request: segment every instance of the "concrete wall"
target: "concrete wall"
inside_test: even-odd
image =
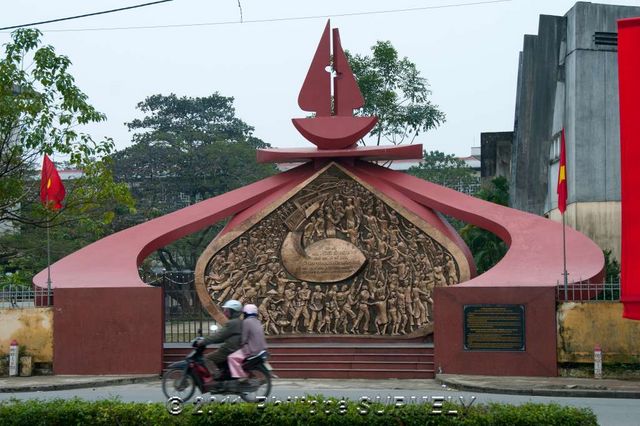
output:
[[[495,177],[502,176],[510,180],[511,170],[511,153],[513,137],[513,132],[489,132],[485,133],[481,133],[481,175],[483,183],[490,181]]]
[[[574,303],[562,303],[558,308],[557,316],[558,334],[558,362],[593,363],[593,351],[596,344],[601,346],[603,353],[603,362],[612,363],[640,363],[640,322],[622,318],[623,305],[616,302],[604,302]]]
[[[54,339],[54,374],[152,374],[161,372],[163,341],[163,332],[162,289],[149,287],[116,287],[112,288],[55,288]]]
[[[539,22],[539,32],[537,36],[525,35],[518,74],[517,105],[514,129],[515,134],[512,152],[510,187],[512,207],[537,214],[542,214],[547,193],[548,161],[552,132],[556,94],[556,82],[558,75],[558,60],[560,45],[566,31],[566,19],[562,17],[541,15]]]
[[[621,203],[616,201],[610,201],[606,202],[585,202],[568,204],[565,214],[565,218],[567,225],[579,231],[588,236],[603,249],[611,250],[612,254],[616,259],[620,260],[621,248]],[[561,222],[562,220],[559,210],[556,208],[548,213],[548,217],[555,221]]]
[[[52,362],[53,358],[53,312],[52,308],[38,308],[10,309],[0,309],[0,353],[8,354],[11,341],[15,339],[19,345],[24,345],[33,357],[33,362]]]
[[[640,16],[640,7],[621,6],[579,2],[563,17],[541,16],[537,35],[526,35],[520,58],[514,132],[511,189],[511,202],[513,207],[539,214],[543,214],[557,208],[556,186],[557,182],[557,160],[550,157],[550,149],[553,137],[564,127],[566,134],[568,203],[620,201],[619,107],[617,69],[617,47],[596,43],[594,37],[596,32],[617,33],[617,19]]]
[[[451,286],[435,288],[434,313],[434,335],[435,367],[437,371],[447,374],[470,374],[508,376],[557,376],[556,335],[556,314],[555,287],[465,287]],[[525,305],[525,351],[470,351],[464,349],[464,306],[475,304],[508,304]]]

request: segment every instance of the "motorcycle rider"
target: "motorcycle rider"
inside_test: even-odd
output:
[[[228,320],[220,330],[200,341],[199,346],[204,346],[215,343],[223,343],[218,349],[206,355],[206,358],[215,363],[218,368],[218,374],[214,377],[218,380],[225,380],[229,378],[229,371],[227,361],[228,356],[240,348],[242,335],[242,320],[241,316],[242,310],[242,305],[239,301],[231,299],[227,301],[222,305],[223,313]]]
[[[258,318],[258,309],[256,305],[252,304],[246,304],[243,309],[245,319],[243,320],[242,333],[241,348],[233,353],[228,358],[228,363],[232,378],[241,378],[241,381],[248,376],[242,367],[242,363],[246,357],[254,356],[267,349],[267,345],[263,327]]]

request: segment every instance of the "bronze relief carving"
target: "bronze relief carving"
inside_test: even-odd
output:
[[[414,335],[431,328],[433,307],[432,292],[435,287],[451,285],[469,279],[469,265],[460,248],[427,222],[353,176],[333,162],[283,198],[224,236],[214,239],[198,261],[196,279],[198,293],[205,306],[216,319],[222,320],[218,306],[230,298],[257,305],[267,333],[273,335],[340,335],[385,336]]]

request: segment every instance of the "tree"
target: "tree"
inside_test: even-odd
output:
[[[488,231],[473,225],[468,224],[461,229],[460,234],[471,251],[479,274],[483,273],[492,268],[505,255],[508,248],[504,242],[496,235]],[[501,205],[508,206],[509,198],[509,190],[507,178],[502,177],[495,177],[488,186],[480,190],[476,196],[482,199]]]
[[[412,175],[431,182],[467,193],[473,192],[478,183],[478,178],[475,172],[464,161],[457,158],[452,154],[448,154],[438,151],[432,151],[428,152],[424,151],[424,155],[421,163],[417,166],[413,166],[406,172]]]
[[[38,200],[39,189],[38,172],[42,155],[57,153],[67,157],[71,166],[84,171],[84,177],[75,181],[67,193],[64,211],[78,215],[88,214],[98,208],[109,216],[102,202],[107,198],[116,199],[111,205],[128,202],[126,188],[114,184],[105,162],[94,158],[109,155],[114,146],[111,138],[95,142],[91,136],[77,130],[79,125],[106,120],[105,116],[88,103],[87,97],[75,84],[73,76],[67,71],[72,62],[65,56],[57,55],[52,46],[40,46],[40,31],[32,29],[20,29],[11,34],[12,41],[4,45],[4,53],[0,60],[0,223],[48,225],[60,220],[59,215],[46,215]]]
[[[411,143],[420,133],[437,127],[445,121],[445,114],[429,101],[430,92],[427,80],[421,76],[414,63],[405,57],[400,59],[396,50],[389,41],[379,41],[371,48],[372,56],[353,55],[346,52],[350,64],[365,100],[365,106],[356,113],[362,116],[378,116],[378,122],[370,134],[376,138],[376,144],[379,145],[383,137],[395,145],[408,141]]]
[[[617,259],[612,255],[612,251],[609,249],[604,249],[603,253],[605,260],[605,283],[620,283],[620,278],[621,266]]]
[[[133,136],[133,145],[115,154],[114,172],[120,182],[128,182],[137,201],[138,214],[119,218],[117,227],[126,227],[165,214],[201,200],[221,194],[268,176],[276,172],[275,166],[257,164],[255,149],[270,146],[252,135],[253,128],[234,115],[233,98],[215,93],[206,97],[178,97],[174,94],[150,96],[138,104],[137,108],[146,114],[144,118],[134,120],[127,124],[130,130],[138,132]],[[222,227],[218,225],[182,239],[158,251],[156,255],[167,270],[193,270],[201,252]]]
[[[130,210],[134,204],[126,186],[113,181],[108,155],[113,149],[113,140],[94,141],[90,135],[78,131],[78,127],[88,123],[103,121],[106,117],[89,104],[86,95],[75,85],[73,76],[67,71],[72,62],[65,56],[57,55],[52,46],[41,46],[39,30],[21,29],[12,33],[11,42],[4,45],[4,52],[0,58],[0,225],[3,229],[0,235],[0,285],[11,274],[10,282],[28,284],[34,274],[46,266],[46,243],[44,227],[51,228],[53,261],[105,234],[107,223],[114,217],[116,209]],[[62,209],[54,213],[46,211],[39,201],[39,171],[41,158],[45,154],[56,153],[66,157],[68,166],[82,171],[82,177],[65,182],[67,195]],[[66,237],[69,244],[62,243]]]

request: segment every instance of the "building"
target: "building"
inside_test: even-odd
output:
[[[578,2],[563,16],[540,15],[538,35],[525,35],[523,48],[519,58],[515,119],[511,149],[511,161],[508,167],[503,164],[507,149],[503,140],[508,140],[508,133],[483,134],[483,159],[487,145],[486,173],[510,173],[511,206],[560,221],[556,191],[561,130],[565,128],[566,142],[568,197],[565,217],[568,225],[586,234],[604,249],[610,249],[616,258],[620,258],[620,153],[617,60],[617,19],[640,16],[640,7],[620,6]],[[495,140],[490,144],[491,134]]]

